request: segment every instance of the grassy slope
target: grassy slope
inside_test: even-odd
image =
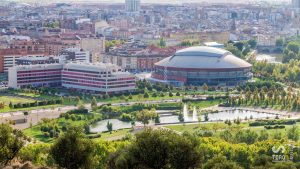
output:
[[[225,124],[220,122],[221,123],[209,123],[195,124],[177,125],[166,126],[166,128],[181,132],[188,132],[192,133],[199,130],[214,130],[214,128],[217,128],[217,134],[222,131],[228,128],[228,125]],[[293,126],[291,125],[285,125],[285,128],[283,129],[273,129],[267,130],[263,127],[265,126],[251,127],[248,126],[250,125],[246,122],[239,125],[242,129],[249,129],[258,133],[258,135],[261,130],[265,130],[271,135],[272,135],[277,132],[281,132],[284,134]],[[295,124],[300,128],[300,123]],[[237,126],[235,123],[233,126]]]

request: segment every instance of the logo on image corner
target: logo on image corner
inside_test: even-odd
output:
[[[273,162],[285,162],[289,160],[289,161],[293,161],[293,151],[295,147],[292,145],[290,144],[286,145],[290,148],[289,152],[287,152],[286,147],[282,145],[278,146],[273,146],[272,149],[273,154],[272,155]]]

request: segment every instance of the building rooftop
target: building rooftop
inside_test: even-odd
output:
[[[199,69],[227,69],[244,68],[248,68],[252,66],[252,65],[245,61],[235,56],[231,53],[228,51],[223,49],[203,46],[195,46],[197,47],[192,47],[177,51],[174,55],[164,59],[157,63],[156,64],[157,66],[173,68],[178,68]]]
[[[117,65],[109,63],[94,63],[78,62],[71,62],[64,65],[65,70],[66,69],[77,69],[91,71],[111,71],[115,70],[116,71],[120,70],[120,66],[119,68]]]

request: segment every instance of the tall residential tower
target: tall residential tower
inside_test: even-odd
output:
[[[140,10],[140,2],[141,4],[140,0],[125,0],[125,8],[127,12],[132,13],[138,13]]]
[[[300,9],[300,0],[292,0],[292,8]]]

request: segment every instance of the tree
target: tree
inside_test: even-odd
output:
[[[289,42],[287,46],[287,48],[288,50],[294,52],[292,53],[298,54],[299,52],[300,47],[298,43],[294,42]]]
[[[16,157],[20,150],[24,145],[24,136],[22,132],[18,130],[14,130],[7,124],[0,124],[0,168],[7,165],[8,163]]]
[[[166,43],[164,39],[162,38],[160,38],[159,47],[164,48],[162,47],[166,47]]]
[[[157,97],[157,93],[155,91],[152,95],[152,97]]]
[[[238,125],[242,122],[241,121],[239,117],[236,119],[234,119],[234,123]]]
[[[204,119],[205,121],[209,121],[208,113],[205,113],[204,115]]]
[[[234,46],[237,47],[238,50],[241,51],[242,51],[244,47],[244,43],[242,42],[238,42],[234,43]]]
[[[179,169],[183,169],[198,168],[200,161],[200,154],[195,147],[199,147],[199,141],[192,136],[188,135],[180,135],[172,131],[168,130],[160,129],[154,130],[150,129],[146,129],[146,130],[136,135],[136,138],[131,145],[124,149],[114,154],[110,160],[108,168],[115,169],[123,169],[127,168],[138,169],[161,169],[166,168]]]
[[[155,122],[156,124],[160,123],[160,117],[158,113],[155,117]]]
[[[111,135],[113,128],[113,124],[108,121],[107,124],[107,126],[106,126],[108,130],[110,133]]]
[[[268,139],[269,137],[269,135],[267,131],[265,130],[261,130],[258,138],[258,141],[263,141]]]
[[[178,116],[178,120],[181,122],[185,122],[183,121],[185,120],[183,114],[181,112]]]
[[[92,141],[84,137],[83,131],[82,128],[78,127],[70,127],[66,133],[57,139],[53,145],[50,150],[50,153],[54,160],[60,167],[68,169],[75,169],[84,168],[86,169],[93,168],[94,162],[93,158],[94,154],[94,147]]]
[[[280,140],[282,139],[282,132],[276,130],[273,135],[273,139]]]
[[[97,101],[95,97],[92,98],[91,107],[94,108],[97,106]]]
[[[251,40],[247,40],[249,41],[247,42],[253,50],[257,45],[257,41],[254,39],[249,39]]]
[[[89,134],[90,132],[90,127],[88,123],[84,124],[84,132],[85,134]]]
[[[221,131],[220,136],[221,138],[228,142],[231,141],[233,136],[231,131],[227,130],[226,130],[222,132]]]
[[[41,166],[52,166],[54,165],[53,160],[49,154],[50,148],[50,144],[42,143],[37,143],[35,144],[29,144],[22,148],[19,153],[18,156],[21,160],[22,161],[29,161],[36,165]]]
[[[293,125],[294,126],[290,128],[287,132],[288,139],[290,139],[294,141],[298,141],[299,139],[299,131],[297,126]]]
[[[227,160],[226,157],[219,155],[216,156],[212,158],[213,159],[208,160],[208,162],[204,164],[203,169],[241,169],[243,168],[239,166],[239,165],[234,162],[230,161]]]
[[[258,138],[258,134],[255,132],[248,129],[249,130],[242,131],[238,131],[235,136],[235,141],[239,143],[244,143],[251,144],[255,143],[256,139]]]
[[[155,110],[151,110],[143,109],[143,110],[138,112],[136,115],[136,117],[137,121],[141,121],[144,125],[144,127],[148,124],[150,123],[148,122],[156,116]]]
[[[80,102],[82,100],[78,97],[75,98],[76,104],[75,104],[77,107]]]
[[[64,104],[64,97],[62,96],[61,95],[60,100],[61,104]]]
[[[144,98],[149,98],[149,94],[146,92],[145,91]]]
[[[280,38],[276,40],[276,47],[282,47],[284,44],[284,40],[281,38]]]
[[[12,102],[11,101],[9,104],[9,108],[11,108],[12,110],[13,106]]]
[[[243,58],[244,57],[242,53],[242,51],[240,51],[237,47],[232,45],[233,44],[229,44],[226,46],[226,50],[230,51],[232,54],[240,58]]]
[[[209,88],[207,84],[205,82],[202,87],[202,88],[204,92],[205,93],[208,89]]]

